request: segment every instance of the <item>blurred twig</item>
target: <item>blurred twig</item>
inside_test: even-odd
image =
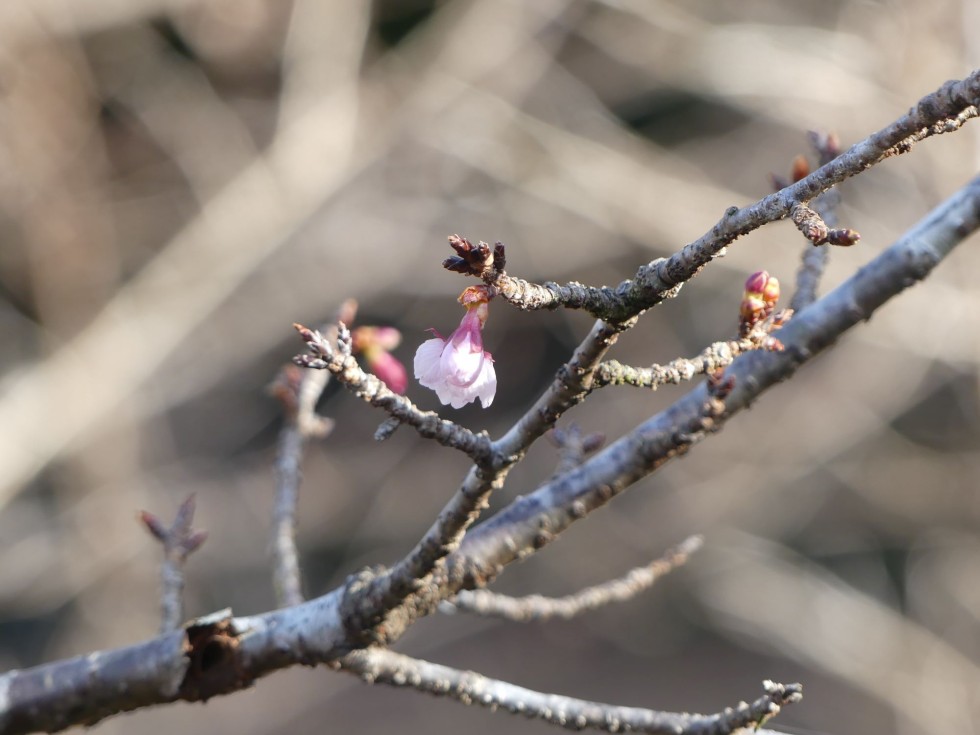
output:
[[[301,576],[295,538],[296,517],[301,477],[301,467],[304,445],[309,439],[326,437],[334,426],[332,420],[315,414],[315,405],[329,381],[330,373],[326,371],[307,370],[301,371],[292,366],[285,370],[273,387],[273,391],[283,404],[284,424],[280,433],[275,466],[276,474],[276,491],[273,514],[272,549],[274,586],[280,606],[285,607],[303,602]],[[352,323],[356,314],[357,302],[349,298],[339,308],[336,321]],[[336,339],[336,327],[325,327],[327,338]]]
[[[202,207],[200,215],[185,226],[142,271],[121,288],[89,326],[45,360],[26,367],[14,378],[0,403],[0,508],[18,492],[21,484],[152,375],[167,356],[223,302],[231,291],[325,202],[408,131],[427,127],[471,88],[467,84],[507,64],[516,49],[533,42],[537,31],[567,9],[567,3],[555,1],[538,5],[529,14],[521,3],[475,3],[468,13],[449,5],[445,19],[435,18],[426,24],[429,31],[449,40],[445,43],[411,45],[392,59],[382,59],[363,76],[346,78],[309,110],[284,124],[267,150]],[[360,105],[364,98],[391,95],[393,86],[400,94],[397,113],[378,117],[370,139],[358,144]],[[128,347],[139,342],[152,333],[155,360],[137,359]],[[344,28],[353,37],[366,38],[367,12],[359,25]],[[476,54],[468,52],[497,28],[496,42]],[[64,406],[57,422],[48,421],[46,408],[52,401]],[[446,86],[445,68],[452,68],[460,83]],[[360,59],[360,46],[351,43],[348,47]],[[351,63],[352,75],[360,70]]]
[[[518,622],[545,621],[553,618],[568,619],[609,604],[627,601],[650,587],[660,578],[687,562],[689,556],[701,548],[704,540],[699,536],[693,536],[667,552],[660,558],[645,566],[635,568],[622,577],[584,589],[573,594],[557,598],[551,598],[540,595],[513,597],[496,593],[483,589],[461,591],[453,600],[440,604],[440,611],[447,613],[459,611],[500,618]]]

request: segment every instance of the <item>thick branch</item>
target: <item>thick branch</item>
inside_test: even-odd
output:
[[[353,652],[342,659],[341,667],[369,682],[416,689],[437,696],[449,697],[467,705],[475,704],[537,719],[571,730],[593,729],[605,732],[632,731],[662,735],[727,735],[739,729],[757,727],[778,713],[783,705],[798,702],[802,697],[802,688],[797,684],[784,685],[764,681],[765,694],[750,704],[744,702],[713,715],[665,712],[593,702],[560,695],[538,692],[468,671],[463,671],[394,653],[388,650],[372,648]]]
[[[896,243],[834,291],[796,316],[779,334],[786,348],[783,352],[750,352],[725,371],[735,384],[724,400],[709,395],[705,386],[696,389],[665,412],[654,417],[571,472],[546,484],[474,529],[453,556],[448,582],[438,592],[441,597],[484,582],[508,563],[526,555],[671,457],[688,449],[708,429],[707,417],[717,426],[748,405],[765,390],[792,375],[803,364],[906,287],[925,277],[961,241],[980,226],[980,177],[951,197]],[[91,724],[111,714],[176,700],[195,701],[245,688],[257,678],[285,666],[331,661],[347,654],[355,643],[341,615],[342,589],[300,605],[248,618],[215,617],[190,624],[183,630],[132,646],[0,675],[0,733],[17,733],[60,729],[77,724]],[[705,405],[719,403],[721,412],[706,412]]]

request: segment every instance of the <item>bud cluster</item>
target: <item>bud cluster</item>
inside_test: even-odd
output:
[[[745,288],[739,310],[739,335],[745,337],[758,325],[764,320],[772,316],[780,295],[780,287],[778,279],[769,275],[767,271],[763,270],[753,274],[746,280]]]

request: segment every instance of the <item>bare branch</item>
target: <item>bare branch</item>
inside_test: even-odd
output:
[[[645,368],[637,368],[625,365],[613,360],[603,362],[597,367],[595,383],[596,387],[611,385],[628,385],[655,390],[666,384],[678,384],[685,381],[689,381],[700,375],[709,374],[723,369],[732,364],[739,355],[752,350],[761,349],[780,349],[780,345],[763,328],[752,332],[749,336],[736,340],[722,341],[711,344],[694,358],[678,358],[664,365],[655,365]]]
[[[924,127],[898,143],[886,152],[884,157],[899,155],[906,153],[917,143],[930,137],[959,130],[968,120],[977,117],[980,113],[975,105],[966,108],[957,114],[946,117]]]
[[[184,585],[183,566],[188,556],[198,549],[207,538],[207,532],[203,530],[196,530],[191,527],[195,510],[195,497],[192,493],[179,507],[171,527],[167,527],[153,514],[143,510],[138,517],[153,537],[161,542],[165,554],[161,569],[161,634],[175,630],[180,624],[183,617],[183,591]]]
[[[550,598],[539,595],[532,595],[518,598],[491,592],[487,590],[462,590],[452,601],[440,604],[440,611],[444,613],[467,612],[485,616],[498,617],[517,622],[543,621],[553,618],[568,619],[609,604],[628,601],[654,584],[657,580],[685,563],[691,555],[701,548],[704,539],[700,536],[692,536],[668,551],[660,558],[645,566],[636,568],[619,578],[584,589],[574,594],[558,598]]]
[[[451,560],[454,568],[446,584],[452,590],[484,586],[502,567],[535,551],[571,525],[677,455],[686,453],[690,448],[752,402],[761,393],[793,375],[803,365],[897,294],[927,276],[960,242],[980,227],[980,176],[945,201],[894,244],[831,293],[798,314],[779,332],[784,351],[751,351],[725,370],[725,378],[732,390],[722,398],[712,395],[712,386],[699,386],[665,411],[653,417],[568,474],[547,483],[534,492],[515,501],[469,534],[458,554]]]
[[[730,207],[710,231],[667,259],[657,259],[639,268],[633,279],[624,281],[614,288],[588,286],[574,282],[562,285],[551,282],[537,284],[507,275],[500,265],[502,246],[493,250],[483,264],[471,263],[462,272],[480,277],[504,299],[522,310],[566,308],[579,309],[612,323],[623,322],[677,294],[681,286],[736,239],[766,224],[789,216],[794,208],[813,199],[821,193],[889,157],[909,150],[917,141],[938,133],[957,129],[977,114],[976,107],[980,101],[980,70],[976,70],[963,80],[948,82],[935,92],[925,97],[908,113],[798,181],[745,208]],[[470,245],[482,252],[490,252],[488,248]]]
[[[757,727],[778,713],[783,705],[798,702],[802,697],[802,687],[798,684],[783,685],[768,681],[763,683],[765,694],[750,704],[744,702],[713,715],[665,712],[593,702],[559,695],[538,692],[468,671],[463,671],[398,654],[388,650],[372,648],[351,652],[338,663],[342,669],[360,676],[365,682],[412,688],[437,696],[449,697],[467,705],[475,704],[537,719],[571,730],[593,729],[605,732],[633,731],[663,735],[726,735],[740,729]]]
[[[506,565],[548,542],[571,524],[693,444],[743,408],[765,390],[793,374],[803,364],[892,297],[925,276],[963,239],[980,227],[980,177],[955,194],[876,259],[833,292],[800,313],[779,334],[787,348],[781,352],[750,352],[725,370],[730,392],[709,393],[707,386],[696,389],[665,412],[654,417],[571,472],[516,501],[470,533],[452,558],[450,568],[434,598],[484,583]],[[56,730],[75,724],[91,724],[111,714],[180,699],[195,701],[245,688],[261,676],[287,666],[331,661],[344,656],[358,643],[357,632],[342,614],[345,589],[339,589],[294,607],[241,619],[221,615],[189,623],[185,628],[141,644],[0,675],[0,729],[9,734],[41,729]],[[530,430],[547,423],[546,417],[526,418]],[[604,353],[593,344],[579,348],[593,357]],[[516,426],[498,445],[523,435]],[[743,717],[741,708],[724,717]]]
[[[366,582],[359,595],[352,597],[345,615],[356,622],[359,630],[379,632],[388,615],[421,589],[431,574],[442,565],[444,559],[457,550],[466,532],[486,506],[491,492],[502,484],[510,468],[522,458],[530,445],[552,427],[565,411],[581,402],[588,393],[596,366],[628,325],[610,325],[598,320],[564,367],[560,368],[552,384],[538,400],[506,434],[491,445],[496,464],[491,470],[474,466],[433,524],[411,552],[389,571]],[[389,641],[401,633],[389,620],[381,640]],[[425,612],[420,608],[411,612],[416,616]]]
[[[333,428],[333,420],[315,414],[315,406],[329,381],[330,373],[326,371],[305,370],[300,372],[295,366],[283,370],[271,391],[282,402],[285,420],[279,438],[275,467],[276,482],[271,545],[274,587],[280,608],[303,602],[301,576],[295,539],[296,512],[302,475],[301,468],[303,450],[306,440],[313,438],[325,438]],[[357,302],[348,298],[339,306],[336,320],[351,323],[356,316]],[[325,328],[329,338],[336,339],[336,327],[330,326]]]
[[[301,355],[294,358],[295,363],[303,367],[328,371],[355,395],[373,406],[381,408],[402,422],[415,428],[421,436],[433,439],[442,445],[459,449],[480,465],[491,460],[492,450],[489,438],[483,433],[477,434],[453,422],[441,418],[434,412],[422,411],[408,399],[390,390],[381,379],[362,370],[350,352],[349,338],[345,344],[342,338],[336,350],[324,335],[301,325],[295,324],[297,330],[315,356]],[[341,323],[340,335],[349,334]]]
[[[810,304],[817,298],[817,290],[829,258],[829,250],[825,248],[804,247],[800,264],[796,276],[796,288],[790,304],[791,310],[798,311]],[[837,209],[840,203],[840,191],[835,187],[824,192],[812,200],[811,205],[828,227],[835,228],[839,224]],[[823,134],[811,131],[808,137],[816,153],[821,166],[828,164],[841,154],[840,141],[836,134]],[[803,176],[809,171],[803,170]],[[808,167],[803,157],[803,164]],[[785,183],[777,188],[784,188]]]

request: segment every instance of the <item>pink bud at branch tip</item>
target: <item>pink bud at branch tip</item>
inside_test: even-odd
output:
[[[761,270],[750,275],[745,283],[745,291],[755,293],[761,294],[765,288],[770,278],[768,272],[764,270]]]
[[[395,328],[366,326],[356,328],[352,333],[353,352],[362,354],[371,371],[386,384],[389,389],[398,394],[404,394],[408,383],[407,371],[400,361],[389,353],[401,343],[401,332]]]

